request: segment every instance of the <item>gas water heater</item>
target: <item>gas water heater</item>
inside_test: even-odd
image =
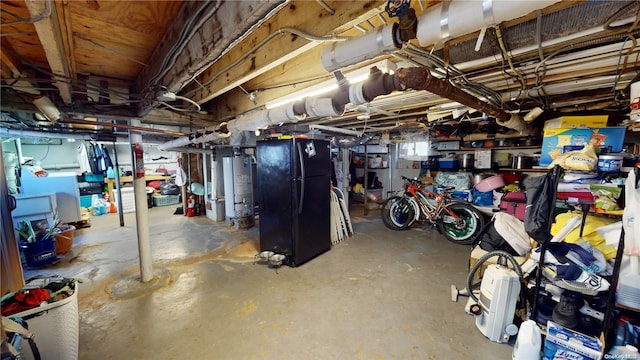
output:
[[[243,153],[235,153],[230,157],[223,157],[223,170],[226,223],[237,228],[249,228],[255,226],[254,215],[253,184],[252,179],[252,157]]]

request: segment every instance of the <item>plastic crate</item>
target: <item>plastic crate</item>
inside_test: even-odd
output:
[[[134,187],[128,187],[126,188],[122,188],[120,189],[122,197],[122,209],[123,213],[135,212],[135,204]],[[118,199],[117,195],[114,195],[114,201],[118,207]]]
[[[180,195],[161,195],[157,196],[153,196],[154,205],[157,206],[164,206],[178,204],[180,201]]]

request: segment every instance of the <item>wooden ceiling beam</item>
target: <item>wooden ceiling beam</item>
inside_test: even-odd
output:
[[[35,28],[46,55],[51,71],[54,75],[55,85],[60,91],[60,95],[65,104],[72,104],[72,94],[71,85],[69,80],[71,75],[67,60],[58,18],[56,8],[53,4],[53,1],[25,0],[25,3],[32,18],[38,17],[50,10],[50,15],[34,23]]]
[[[383,8],[385,2],[375,1],[337,1],[329,4],[334,11],[333,16],[317,3],[305,1],[293,1],[288,3],[274,15],[245,37],[214,64],[199,76],[196,81],[190,85],[187,94],[192,94],[191,98],[198,103],[202,104],[241,85],[245,82],[281,65],[290,60],[319,45],[321,42],[310,42],[302,37],[287,33],[283,35],[274,37],[268,44],[254,51],[245,61],[235,64],[236,60],[251,50],[259,42],[280,29],[293,28],[317,36],[342,33],[357,24],[369,18],[376,16]],[[197,83],[204,84],[204,88]]]
[[[141,94],[145,99],[155,100],[155,91],[162,86],[175,93],[180,90],[196,76],[215,60],[236,40],[258,23],[283,1],[279,0],[267,1],[228,1],[207,3],[196,1],[187,1],[184,5],[163,38],[154,51],[146,68],[142,70],[135,82],[133,93]],[[200,18],[191,19],[193,15],[199,13],[201,17],[205,14],[212,13],[211,17],[187,36],[186,42],[180,39],[191,20],[196,25]],[[153,106],[152,102],[140,103],[139,112],[141,116],[148,112]],[[182,49],[174,56],[175,48]]]
[[[41,94],[31,82],[24,80],[18,80],[16,78],[21,78],[28,77],[25,70],[22,65],[22,61],[20,60],[18,55],[8,41],[2,36],[1,41],[2,52],[1,50],[0,54],[2,66],[1,67],[1,74],[3,79],[12,86],[16,88],[17,91],[26,92],[32,94]],[[16,80],[9,80],[7,79],[16,79]]]

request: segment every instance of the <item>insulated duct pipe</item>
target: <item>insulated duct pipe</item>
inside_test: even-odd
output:
[[[440,4],[430,8],[418,18],[418,24],[416,37],[423,48],[451,38],[471,33],[501,22],[514,19],[554,4],[558,0],[514,1],[495,1],[491,0],[473,1],[445,1]],[[345,47],[349,41],[340,43]]]
[[[191,137],[184,136],[186,137],[180,137],[176,139],[169,141],[159,145],[158,148],[159,150],[164,151],[168,150],[172,148],[176,148],[184,146],[191,144]]]
[[[92,139],[91,135],[85,134],[73,134],[42,132],[28,130],[4,128],[0,127],[0,135],[15,136],[21,138],[49,138],[66,139],[87,140],[91,141]]]
[[[247,115],[243,115],[238,118],[229,121],[226,127],[231,133],[240,133],[244,131],[254,131],[260,129],[262,129],[285,122],[289,123],[296,122],[300,119],[294,110],[294,103],[290,103],[271,109],[265,109],[251,113]],[[305,114],[301,112],[296,112],[300,115]]]
[[[371,101],[378,96],[389,94],[393,91],[418,90],[425,90],[460,103],[483,112],[510,126],[519,131],[523,131],[524,123],[517,115],[513,115],[499,108],[482,101],[447,82],[433,77],[427,67],[399,68],[393,75],[382,73],[378,68],[372,68],[369,78],[365,82],[351,85],[342,85],[328,97],[306,98],[294,103],[285,104],[279,107],[261,110],[229,121],[226,126],[222,125],[211,134],[177,139],[158,146],[161,150],[218,139],[234,133],[238,134],[247,131],[253,131],[285,123],[294,123],[307,117],[335,116],[342,111],[347,103],[360,104]]]
[[[399,38],[397,22],[368,32],[360,37],[354,38],[341,42],[335,42],[328,46],[322,49],[321,60],[323,67],[329,72],[333,72],[347,66],[357,64],[374,58],[388,51],[394,51],[401,48],[402,42]]]
[[[440,4],[426,10],[417,20],[417,27],[415,35],[421,46],[425,47],[448,40],[454,37],[471,33],[505,21],[520,17],[558,2],[558,0],[512,1],[498,1],[490,0],[474,1],[457,0],[453,1],[445,1]],[[346,41],[332,44],[322,49],[321,60],[323,67],[329,72],[333,72],[342,68],[360,63],[401,48],[402,43],[413,39],[413,31],[406,32],[405,25],[401,30],[396,22],[368,32],[361,36],[352,38]],[[410,25],[415,26],[414,22],[409,19]]]

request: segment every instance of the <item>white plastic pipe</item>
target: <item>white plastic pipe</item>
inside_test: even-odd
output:
[[[517,1],[494,1],[490,0],[476,1],[459,1],[444,2],[430,9],[418,18],[418,24],[416,36],[421,46],[427,46],[459,36],[474,32],[486,27],[523,16],[537,10],[559,2],[555,0]],[[339,44],[348,44],[348,40]]]
[[[398,25],[394,23],[376,29],[356,38],[341,42],[335,42],[328,46],[322,49],[321,60],[323,66],[328,72],[332,72],[348,66],[372,59],[383,54],[400,48],[401,44],[395,41],[394,37]]]

